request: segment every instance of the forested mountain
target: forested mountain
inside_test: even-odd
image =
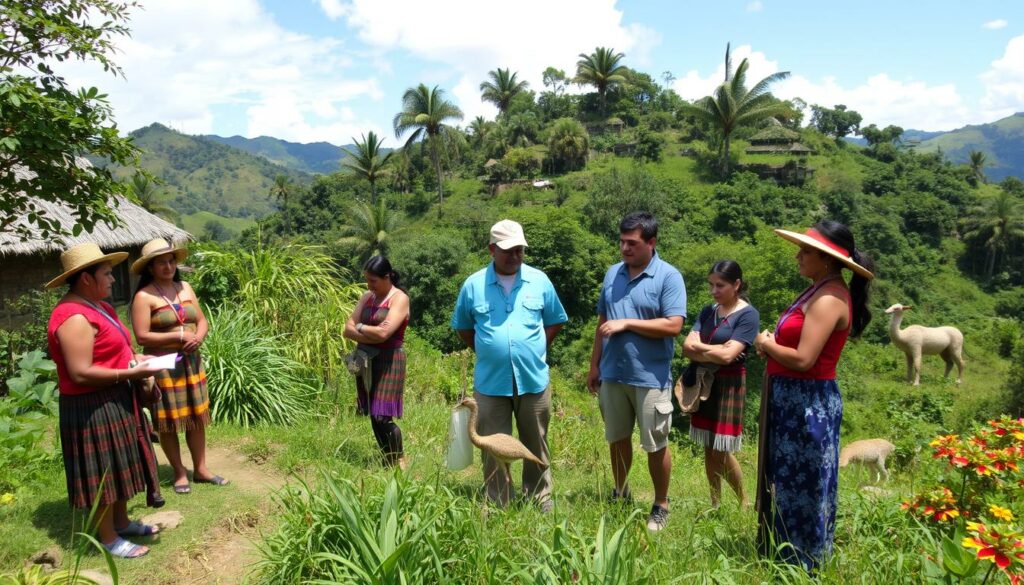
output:
[[[159,124],[153,124],[130,133],[135,143],[143,151],[140,165],[158,179],[161,198],[178,212],[184,215],[205,211],[226,217],[239,218],[252,218],[263,217],[275,209],[275,200],[270,194],[276,176],[285,175],[295,182],[304,183],[309,181],[309,176],[305,173],[273,163],[263,158],[203,137],[185,135]]]
[[[987,161],[984,171],[989,180],[997,182],[1009,176],[1024,177],[1024,111],[991,123],[967,126],[953,131],[939,134],[909,131],[904,134],[904,140],[922,140],[916,149],[920,152],[933,152],[941,150],[948,159],[955,163],[965,163],[969,161],[970,153],[976,151],[984,153]]]
[[[341,147],[325,142],[305,143],[295,143],[268,136],[262,136],[254,138],[247,138],[240,136],[223,137],[215,135],[203,135],[202,138],[231,146],[264,158],[276,164],[298,171],[311,174],[328,174],[338,171],[341,159],[347,155],[345,148],[352,149],[352,145]]]

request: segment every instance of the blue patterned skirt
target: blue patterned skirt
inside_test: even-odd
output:
[[[773,556],[777,554],[786,562],[803,565],[808,571],[812,570],[831,553],[834,536],[837,504],[839,436],[843,408],[841,395],[835,380],[814,380],[773,376],[766,379],[766,394],[762,396],[761,447],[759,453],[758,503],[759,519],[759,543],[763,551]]]

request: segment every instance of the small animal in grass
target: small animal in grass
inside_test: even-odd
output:
[[[889,476],[885,466],[886,458],[895,451],[895,445],[884,439],[865,439],[851,442],[841,449],[839,457],[839,467],[845,467],[851,463],[858,463],[870,469],[875,476],[874,481],[881,479],[888,480]]]
[[[478,435],[477,431],[478,413],[478,407],[476,401],[471,398],[465,398],[459,406],[470,409],[470,418],[468,422],[468,432],[471,442],[480,449],[498,460],[507,480],[511,481],[509,466],[512,462],[521,459],[529,461],[544,468],[548,466],[526,448],[518,439],[507,434],[500,433],[483,436]]]

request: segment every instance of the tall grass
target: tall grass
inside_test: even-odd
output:
[[[250,312],[242,309],[224,309],[210,311],[210,328],[208,338],[204,345],[204,355],[213,419],[248,426],[262,423],[279,424],[290,424],[304,417],[312,400],[323,388],[313,370],[288,355],[288,345],[281,335],[275,335]]]
[[[257,324],[274,334],[287,336],[288,343],[282,345],[286,355],[314,369],[328,382],[343,370],[342,357],[351,344],[341,336],[345,321],[353,310],[363,289],[361,285],[353,284],[352,276],[340,268],[319,247],[297,244],[270,246],[259,243],[252,249],[231,249],[209,246],[199,249],[194,255],[196,270],[191,280],[201,300],[211,305],[236,308],[253,315]]]

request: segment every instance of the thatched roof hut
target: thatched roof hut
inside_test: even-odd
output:
[[[117,302],[127,301],[132,283],[127,269],[131,261],[139,257],[142,245],[154,238],[161,238],[180,243],[194,238],[188,232],[123,198],[118,198],[112,203],[120,225],[110,226],[102,222],[95,225],[92,232],[49,238],[42,237],[38,229],[29,223],[27,217],[18,218],[8,231],[0,234],[0,314],[5,313],[5,299],[12,299],[31,290],[38,289],[46,282],[61,272],[59,256],[63,250],[75,244],[87,241],[95,242],[105,251],[127,251],[130,255],[128,261],[116,266],[113,300]],[[37,199],[32,200],[35,207],[60,224],[69,234],[77,221],[72,209],[66,205]],[[17,232],[19,227],[25,228],[30,235],[24,240]],[[30,171],[15,168],[15,172],[27,173],[31,179]]]
[[[813,150],[799,143],[800,133],[782,126],[776,119],[772,118],[768,126],[750,138],[750,146],[744,150],[748,154],[775,154],[806,155],[813,154]]]

